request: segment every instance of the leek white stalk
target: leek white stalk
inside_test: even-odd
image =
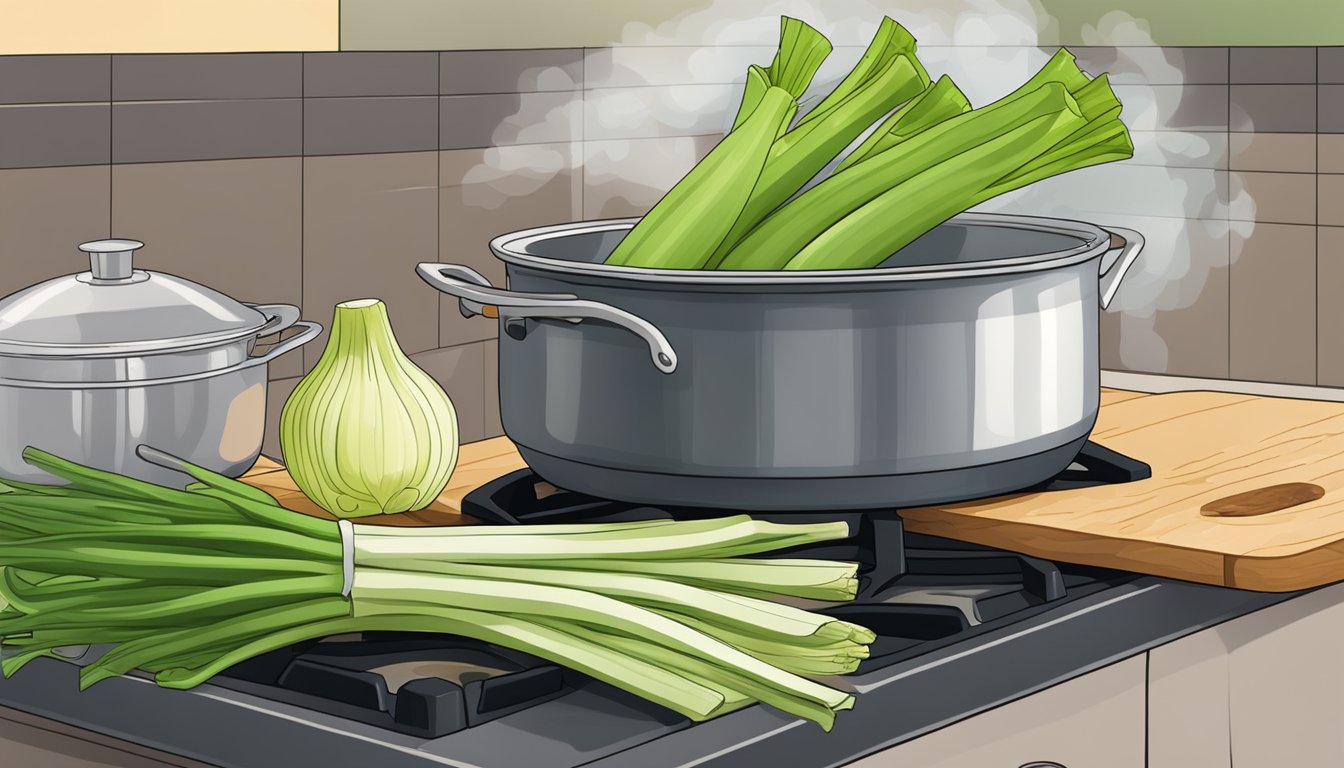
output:
[[[458,457],[458,428],[455,407],[440,385],[407,357],[395,340],[384,303],[373,298],[341,303],[336,306],[329,340],[314,369],[303,378],[283,408],[280,421],[280,443],[289,472],[301,490],[318,505],[337,517],[347,518],[412,511],[428,506],[446,486]]]

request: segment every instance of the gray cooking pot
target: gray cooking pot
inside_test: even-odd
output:
[[[289,305],[243,304],[208,288],[172,275],[134,269],[131,254],[143,244],[129,240],[103,240],[80,245],[90,258],[90,271],[44,281],[0,300],[0,478],[45,483],[57,480],[23,461],[21,450],[29,445],[84,464],[165,485],[183,487],[190,478],[139,459],[134,450],[143,443],[231,477],[244,473],[258,458],[263,437],[269,361],[308,342],[320,332],[318,324],[299,321],[299,309]],[[258,354],[258,341],[293,327],[303,330]]]
[[[1099,406],[1098,317],[1143,245],[1138,232],[1057,219],[967,213],[953,218],[871,270],[746,272],[660,270],[609,266],[602,263],[637,219],[593,221],[532,229],[495,238],[490,248],[507,266],[507,291],[462,265],[420,264],[417,272],[435,288],[459,298],[462,313],[500,318],[499,393],[504,428],[532,469],[559,488],[640,503],[777,511],[887,508],[946,502],[1006,493],[1041,483],[1069,466],[1094,426]]]

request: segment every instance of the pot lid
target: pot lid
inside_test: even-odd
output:
[[[114,239],[89,242],[78,247],[90,257],[90,271],[56,278],[28,287],[0,300],[0,354],[18,355],[107,356],[154,352],[219,343],[254,333],[269,320],[258,310],[204,286],[172,275],[133,269],[133,252],[144,245],[139,241]]]

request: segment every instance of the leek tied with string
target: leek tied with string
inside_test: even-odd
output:
[[[854,598],[857,586],[855,563],[750,556],[848,536],[846,522],[786,525],[737,516],[720,519],[546,526],[401,528],[319,519],[287,510],[259,489],[142,446],[141,457],[191,474],[198,481],[184,490],[169,489],[72,463],[30,447],[23,454],[28,462],[69,482],[63,486],[0,483],[0,631],[5,675],[70,645],[111,645],[110,650],[79,671],[81,688],[139,668],[167,688],[189,688],[250,657],[306,640],[350,632],[405,631],[455,634],[504,646],[568,666],[700,721],[759,701],[831,729],[836,713],[853,706],[853,695],[814,678],[852,673],[866,656],[875,634],[852,623],[772,601],[784,597],[840,602]]]

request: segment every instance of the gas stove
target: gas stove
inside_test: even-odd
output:
[[[0,686],[1,704],[216,765],[375,764],[382,766],[454,765],[479,767],[611,765],[757,765],[814,755],[794,764],[840,765],[885,745],[1094,667],[1117,655],[1292,596],[1218,589],[1038,558],[904,531],[898,510],[894,511],[756,515],[785,522],[844,519],[850,526],[848,538],[765,555],[845,560],[859,563],[859,596],[844,605],[803,600],[798,604],[869,627],[879,636],[857,673],[830,680],[858,694],[855,711],[843,713],[830,735],[766,707],[752,707],[700,725],[591,678],[526,654],[454,636],[380,633],[325,638],[267,654],[237,665],[191,692],[167,691],[136,675],[114,679],[77,694],[74,661],[40,660]],[[462,510],[485,524],[505,525],[699,518],[736,513],[730,510],[672,509],[610,501],[556,489],[526,469],[495,480],[466,496]],[[1071,468],[1036,490],[1045,491],[1148,478],[1148,466],[1089,442]],[[894,709],[880,700],[920,690],[924,707]],[[997,657],[1004,667],[978,680],[974,670]],[[222,733],[252,734],[241,742]]]

